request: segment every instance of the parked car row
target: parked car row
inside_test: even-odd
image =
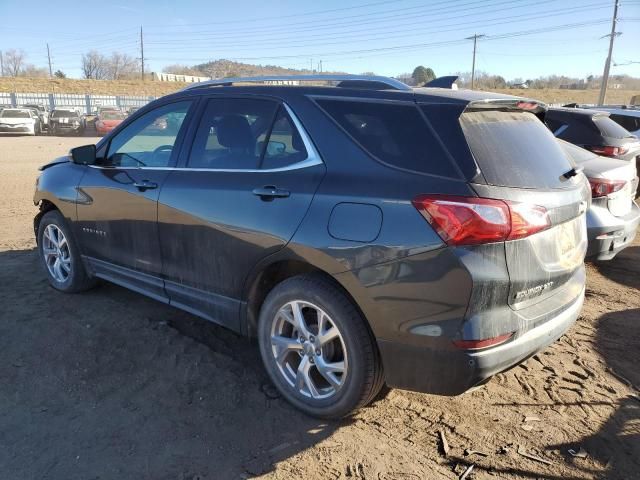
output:
[[[0,115],[3,110],[9,111],[4,118],[22,118],[27,110],[31,112],[27,121],[12,120],[0,121],[0,133],[6,133],[32,135],[39,135],[47,132],[52,135],[61,135],[70,134],[81,135],[86,129],[88,125],[87,116],[72,107],[59,107],[50,111],[48,107],[38,104],[26,104],[19,107],[0,106]],[[139,107],[132,107],[124,111],[114,106],[99,106],[95,112],[95,117],[92,122],[98,134],[103,135],[111,131],[121,123],[128,116],[137,111]],[[31,126],[25,124],[33,124]]]
[[[383,385],[442,395],[458,395],[531,356],[563,335],[580,314],[585,292],[585,254],[609,259],[634,238],[639,213],[632,192],[638,181],[632,158],[634,140],[611,128],[606,115],[549,109],[537,101],[493,93],[439,88],[412,88],[386,77],[324,75],[296,77],[301,86],[265,84],[274,77],[204,82],[157,100],[129,116],[105,109],[97,113],[108,135],[96,144],[79,147],[42,168],[33,201],[41,208],[34,222],[39,252],[50,285],[64,292],[79,292],[94,286],[98,278],[116,283],[250,336],[256,337],[266,371],[283,397],[306,413],[321,417],[340,417],[372,401]],[[551,131],[590,150],[556,139]],[[615,154],[623,159],[602,158],[601,153]],[[70,202],[68,191],[82,192]],[[109,128],[108,120],[123,122]]]

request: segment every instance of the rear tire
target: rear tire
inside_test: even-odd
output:
[[[97,282],[88,275],[81,258],[79,250],[62,214],[56,210],[52,210],[43,215],[39,223],[37,237],[39,254],[50,284],[54,288],[66,293],[74,293],[84,291],[94,286]]]
[[[379,392],[384,382],[382,369],[376,344],[365,320],[348,297],[336,286],[322,276],[314,274],[305,274],[288,279],[279,284],[269,293],[261,308],[258,329],[258,337],[262,359],[269,376],[284,398],[296,407],[309,415],[322,418],[340,418],[371,402]]]

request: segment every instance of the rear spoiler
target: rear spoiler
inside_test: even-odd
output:
[[[442,76],[444,77],[439,77],[432,80],[428,82],[423,85],[425,87],[434,88],[438,88],[457,89],[455,82],[458,78],[458,76]]]

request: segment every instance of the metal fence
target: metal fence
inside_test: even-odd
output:
[[[99,106],[114,106],[125,110],[131,107],[141,107],[157,97],[151,96],[111,96],[107,95],[75,94],[33,93],[4,93],[0,92],[0,106],[7,106],[16,107],[26,104],[40,104],[47,105],[50,109],[59,108],[74,108],[86,114],[93,114]]]

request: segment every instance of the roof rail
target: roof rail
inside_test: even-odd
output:
[[[296,85],[292,82],[317,82],[321,81],[330,82],[347,82],[341,86],[348,86],[348,82],[358,82],[359,88],[365,83],[370,82],[372,90],[377,85],[383,84],[392,89],[398,90],[409,91],[413,89],[404,83],[392,78],[381,76],[353,75],[343,74],[344,75],[320,74],[317,75],[299,75],[242,77],[218,79],[194,83],[182,89],[182,91],[215,86],[230,86],[237,83],[268,83],[289,82],[282,84]]]

